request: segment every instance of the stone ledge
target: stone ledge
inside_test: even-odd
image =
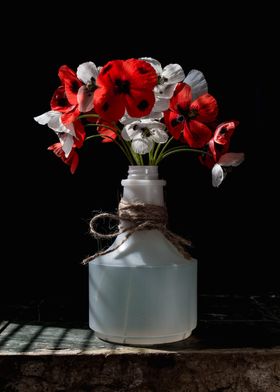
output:
[[[200,295],[199,300],[199,323],[192,336],[184,341],[170,344],[147,347],[135,347],[111,344],[97,339],[86,324],[86,314],[75,313],[72,300],[50,303],[44,301],[4,306],[2,313],[11,321],[0,322],[0,392],[143,392],[280,392],[280,294],[262,296]],[[80,324],[70,322],[74,319],[81,320]],[[54,319],[63,321],[56,323]]]
[[[0,392],[7,392],[109,392],[123,392],[127,391],[138,392],[245,392],[280,392],[280,346],[268,344],[264,347],[247,347],[233,343],[231,348],[225,348],[224,342],[217,340],[215,345],[212,336],[212,343],[207,345],[206,340],[202,338],[204,329],[200,326],[194,335],[184,341],[160,346],[144,347],[134,347],[110,344],[97,339],[92,331],[86,328],[78,328],[71,325],[58,325],[34,323],[2,323],[2,331],[0,335]],[[221,326],[213,325],[217,333]],[[264,346],[265,341],[261,340],[258,345]],[[241,330],[236,326],[235,333]],[[255,326],[251,325],[253,331]]]

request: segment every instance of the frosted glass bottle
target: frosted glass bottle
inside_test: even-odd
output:
[[[138,345],[148,345],[166,343],[182,340],[188,337],[196,326],[197,320],[197,263],[196,259],[186,260],[159,230],[148,230],[134,233],[117,249],[105,255],[99,257],[89,263],[89,327],[94,330],[97,337],[110,342]],[[123,198],[127,201],[133,203],[138,201],[163,206],[163,187],[166,181],[158,179],[157,166],[130,166],[127,179],[121,181],[124,188]],[[112,248],[123,239],[124,234],[120,234],[113,243]]]

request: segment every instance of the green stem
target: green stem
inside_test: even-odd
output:
[[[174,138],[173,136],[171,137],[170,137],[168,141],[164,144],[160,152],[160,148],[162,147],[162,144],[158,144],[157,148],[154,155],[154,161],[156,166],[161,160],[161,157],[163,153],[166,149],[170,143]]]
[[[117,130],[113,128],[112,127],[105,124],[98,124],[92,123],[94,124],[87,124],[84,126],[89,127],[100,127],[112,130],[113,132],[117,134],[116,130],[117,132]]]
[[[177,147],[179,148],[174,148],[169,150],[165,153],[160,156],[160,161],[158,158],[157,163],[157,164],[162,160],[168,156],[174,154],[178,152],[194,152],[202,154],[211,155],[203,150],[195,149],[191,148],[187,148]]]
[[[80,119],[91,117],[99,118],[100,116],[97,114],[83,114],[85,115],[81,115],[77,118]]]

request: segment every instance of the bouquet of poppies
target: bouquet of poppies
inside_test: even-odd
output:
[[[71,174],[76,171],[79,160],[78,151],[87,140],[101,138],[103,143],[114,142],[126,156],[130,165],[157,165],[164,159],[172,154],[183,152],[194,152],[202,164],[212,170],[212,184],[217,187],[221,184],[229,169],[240,164],[244,159],[244,154],[229,152],[230,140],[238,124],[236,119],[218,124],[218,107],[216,99],[208,93],[208,86],[203,74],[197,70],[191,70],[186,76],[180,64],[169,64],[163,68],[159,62],[152,58],[139,58],[141,59],[113,60],[99,68],[91,61],[79,65],[76,73],[66,65],[60,66],[58,74],[61,83],[52,96],[50,104],[51,110],[34,118],[38,123],[49,127],[57,134],[59,141],[48,148],[65,163],[70,166]]]

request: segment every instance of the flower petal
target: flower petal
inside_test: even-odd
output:
[[[155,142],[160,144],[165,143],[166,143],[169,137],[166,131],[165,130],[166,128],[164,124],[160,123],[155,123],[150,129],[151,135],[151,139]]]
[[[93,62],[89,61],[91,62],[86,62],[79,65],[77,69],[77,77],[85,84],[91,82],[92,78],[95,80],[97,79],[98,74],[98,70],[96,66]]]
[[[223,170],[221,166],[219,164],[215,164],[212,169],[212,185],[215,187],[219,187],[219,186],[225,178],[226,174]]]
[[[182,83],[178,83],[175,90],[174,94],[170,101],[170,109],[178,112],[178,108],[180,108],[184,110],[188,109],[192,100],[192,95],[190,86],[186,84]]]
[[[200,96],[204,94],[208,93],[208,86],[205,78],[202,72],[194,69],[189,72],[184,81],[184,83],[188,84],[191,88],[192,94],[192,99],[194,100],[196,99]]]
[[[195,120],[191,120],[188,124],[186,123],[184,128],[184,132],[183,134],[184,138],[191,148],[201,148],[205,146],[209,141],[211,139],[212,133],[211,131],[206,125]]]
[[[156,93],[156,98],[161,98],[170,99],[173,95],[176,88],[177,84],[158,84],[154,89],[155,95]]]
[[[71,109],[66,112],[62,114],[61,119],[62,123],[66,125],[67,124],[69,124],[75,121],[79,115],[80,113],[78,106],[72,106]]]
[[[125,126],[122,131],[122,136],[124,139],[125,140],[134,140],[132,139],[137,138],[141,137],[142,133],[141,129],[141,125],[140,121],[135,121]]]
[[[86,86],[81,86],[78,91],[77,98],[78,104],[78,108],[80,112],[88,112],[93,109],[93,93],[90,92]]]
[[[162,67],[159,61],[156,60],[152,58],[148,57],[143,57],[139,59],[142,60],[143,60],[147,62],[152,65],[152,66],[155,70],[158,75],[161,75],[162,71]]]
[[[150,152],[154,144],[152,139],[148,138],[139,136],[139,137],[133,139],[131,145],[133,150],[137,153],[142,155]]]
[[[158,113],[166,111],[168,108],[170,103],[170,99],[168,98],[166,98],[156,97],[156,99],[152,112],[158,112]],[[154,117],[153,115],[152,117]]]
[[[213,137],[214,142],[221,145],[225,145],[229,144],[230,140],[231,137],[236,127],[239,123],[238,121],[232,121],[230,122],[225,122],[219,125],[218,126],[215,131]]]
[[[154,69],[150,64],[143,60],[129,59],[123,62],[123,68],[125,76],[125,79],[128,79],[131,85],[131,89],[136,89],[140,91],[147,90],[152,90],[156,86],[158,81],[158,77]]]
[[[169,111],[164,112],[164,121],[171,135],[177,140],[179,139],[181,135],[184,128],[185,119],[184,121],[178,121],[178,117],[180,117],[176,112],[168,110]]]
[[[54,118],[60,118],[61,114],[61,113],[57,111],[52,110],[47,112],[41,115],[34,117],[34,120],[39,123],[39,124],[44,125],[48,124],[51,119]]]
[[[72,106],[66,97],[65,88],[64,86],[61,86],[57,88],[52,97],[50,105],[52,110],[61,112],[62,113],[63,113],[70,109]]]
[[[185,76],[184,72],[182,68],[179,64],[170,64],[166,66],[165,66],[162,73],[161,77],[165,80],[166,79],[165,83],[168,84],[175,84],[179,82],[183,81],[183,80]]]
[[[125,95],[124,97],[126,104],[126,109],[128,114],[132,117],[140,118],[144,116],[147,116],[152,110],[154,106],[155,102],[155,96],[152,90],[141,90],[131,89],[131,94],[129,95]]]
[[[69,158],[68,157],[72,149],[74,143],[73,136],[68,134],[62,133],[64,134],[58,134],[59,139],[63,150],[65,154],[65,158]]]
[[[58,72],[59,77],[65,88],[65,92],[68,100],[72,105],[76,105],[77,103],[77,94],[79,89],[82,85],[82,83],[77,77],[75,72],[66,65],[64,65],[59,68],[59,74]]]
[[[229,166],[236,167],[238,166],[244,161],[245,157],[244,153],[236,153],[230,152],[232,153],[227,153],[221,156],[218,162],[219,164],[219,165],[227,167]]]
[[[94,108],[97,114],[99,114],[101,118],[105,119],[105,120],[110,122],[117,121],[124,115],[125,111],[125,106],[123,96],[118,96],[117,99],[113,92],[108,90],[105,88],[98,88],[94,94]]]
[[[218,114],[218,107],[217,102],[215,98],[209,94],[204,94],[191,103],[190,109],[195,111],[199,113],[196,117],[196,120],[205,123],[210,123],[215,121]]]

